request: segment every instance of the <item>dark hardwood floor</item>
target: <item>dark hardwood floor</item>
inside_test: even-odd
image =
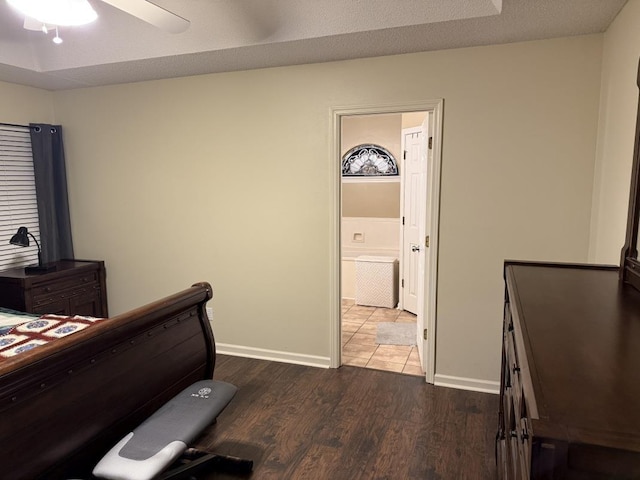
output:
[[[254,460],[254,470],[251,479],[311,479],[315,480],[396,479],[495,479],[494,438],[496,429],[498,396],[427,385],[420,377],[346,366],[336,369],[324,369],[219,355],[214,378],[235,384],[240,389],[233,401],[197,443],[201,448]],[[214,473],[204,477],[209,480],[243,478],[227,474]]]

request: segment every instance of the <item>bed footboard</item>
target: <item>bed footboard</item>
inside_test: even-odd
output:
[[[110,319],[89,329],[0,363],[0,477],[7,473],[11,479],[60,478],[97,459],[118,439],[180,391],[197,380],[212,378],[215,362],[215,343],[204,305],[213,295],[208,283],[199,283],[186,290]]]

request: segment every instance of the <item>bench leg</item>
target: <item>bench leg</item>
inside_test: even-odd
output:
[[[253,468],[253,461],[225,455],[220,455],[189,448],[185,453],[182,458],[187,459],[186,463],[167,472],[158,478],[158,480],[178,480],[187,478],[191,478],[200,473],[211,471],[222,471],[242,475],[250,473]]]

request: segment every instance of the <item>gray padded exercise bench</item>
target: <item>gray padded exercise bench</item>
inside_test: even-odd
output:
[[[180,393],[164,405],[143,423],[127,435],[102,458],[92,472],[95,477],[112,480],[176,480],[184,478],[193,478],[196,474],[211,470],[223,470],[243,474],[251,473],[253,461],[188,449],[188,445],[209,425],[213,422],[235,395],[237,388],[229,383],[212,380],[204,380],[195,383]],[[163,474],[165,470],[175,463],[181,456],[189,461]]]

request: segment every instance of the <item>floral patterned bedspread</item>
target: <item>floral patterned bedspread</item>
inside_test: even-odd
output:
[[[0,334],[0,362],[14,356],[55,340],[72,334],[85,329],[106,319],[87,316],[64,316],[51,314],[47,314],[40,317],[14,326],[3,334]]]
[[[37,318],[40,316],[37,314],[32,314],[2,307],[0,307],[0,335],[4,335],[17,325]]]

